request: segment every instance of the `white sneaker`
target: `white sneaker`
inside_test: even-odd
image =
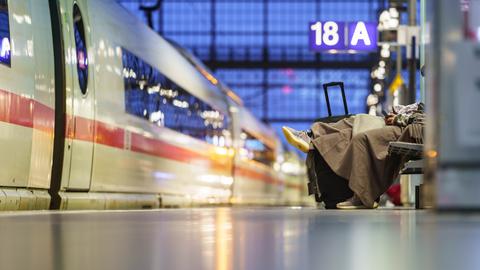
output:
[[[354,196],[346,201],[339,203],[335,206],[339,209],[347,210],[360,209],[369,209],[369,208],[365,206],[359,198],[355,195]],[[370,209],[374,209],[378,208],[378,203],[376,202],[374,202],[373,207]]]
[[[283,125],[282,130],[284,135],[289,143],[298,149],[305,153],[308,153],[310,146],[310,142],[311,140],[306,131],[298,131],[292,128]]]

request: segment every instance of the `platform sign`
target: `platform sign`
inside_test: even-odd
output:
[[[373,51],[377,50],[377,23],[365,22],[361,21],[355,22],[344,22],[326,21],[322,22],[319,21],[315,22],[311,22],[309,30],[309,45],[311,50],[316,51],[328,51],[332,50],[341,51],[353,50],[358,51]]]

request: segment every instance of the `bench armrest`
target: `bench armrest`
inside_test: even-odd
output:
[[[423,144],[401,142],[395,141],[397,142],[391,142],[389,143],[388,152],[390,154],[396,154],[403,155],[410,159],[418,159],[423,157]]]
[[[403,174],[423,174],[424,164],[424,160],[414,160],[406,163],[404,167],[402,169],[400,173]]]

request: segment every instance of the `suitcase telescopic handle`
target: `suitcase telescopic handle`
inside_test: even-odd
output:
[[[334,86],[340,86],[342,95],[343,103],[345,112],[345,116],[349,114],[348,109],[344,88],[344,83],[342,82],[331,82],[329,83],[323,84],[323,88],[324,90],[327,107],[329,116],[331,117],[332,115],[330,101],[329,102],[328,88]]]

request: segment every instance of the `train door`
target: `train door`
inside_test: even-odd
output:
[[[66,190],[87,191],[90,187],[93,155],[94,137],[94,99],[95,95],[91,62],[93,54],[91,47],[90,30],[87,10],[86,1],[70,0],[58,0],[58,7],[60,11],[61,24],[60,28],[63,39],[64,70],[65,116],[65,139],[62,178],[62,188]]]

